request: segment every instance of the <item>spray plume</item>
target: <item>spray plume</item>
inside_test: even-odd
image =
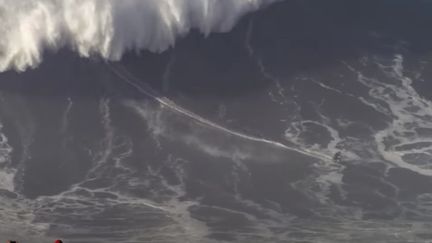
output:
[[[45,49],[58,49],[66,46],[78,52],[80,56],[87,57],[97,55],[109,60],[119,60],[125,52],[130,51],[148,50],[155,52],[161,52],[174,45],[177,37],[186,35],[191,29],[197,29],[206,35],[212,32],[220,32],[229,31],[241,16],[275,0],[0,0],[0,72],[10,69],[22,71],[30,67],[34,68],[40,63]]]

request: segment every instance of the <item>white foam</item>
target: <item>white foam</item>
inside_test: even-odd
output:
[[[377,65],[384,74],[389,80],[377,80],[364,74],[358,70],[346,64],[349,69],[357,74],[358,81],[370,89],[369,93],[370,97],[362,97],[363,102],[368,104],[377,111],[391,118],[392,122],[384,129],[375,133],[375,141],[379,155],[387,161],[399,167],[406,168],[421,174],[428,175],[432,175],[432,165],[426,162],[424,165],[412,164],[404,160],[402,156],[412,153],[421,153],[432,158],[432,146],[423,146],[420,148],[412,148],[407,150],[401,149],[400,146],[420,143],[432,142],[432,137],[426,135],[422,136],[415,130],[418,128],[432,129],[432,102],[420,96],[412,85],[412,79],[404,75],[404,68],[403,64],[404,60],[402,55],[396,54],[390,64],[386,64],[377,58],[373,59],[372,65]],[[391,140],[393,143],[385,142]]]
[[[0,72],[11,68],[21,71],[38,65],[42,60],[44,49],[56,49],[67,46],[77,51],[80,56],[86,57],[95,54],[111,60],[119,60],[126,51],[134,50],[139,51],[144,49],[156,52],[161,52],[174,45],[177,37],[186,35],[191,29],[197,29],[207,35],[213,31],[222,32],[230,30],[240,17],[246,13],[257,9],[264,5],[278,0],[133,0],[0,0],[0,32],[3,36],[0,40]]]
[[[11,154],[13,150],[11,146],[9,145],[8,140],[8,139],[5,134],[1,133],[0,134],[0,189],[8,190],[9,191],[13,192],[15,189],[14,179],[17,172],[16,168],[12,168]],[[3,127],[0,123],[0,131]]]
[[[7,169],[9,170],[0,170],[0,189],[2,189],[10,191],[14,191],[15,189],[14,183],[14,179],[16,172],[16,170],[11,170]]]

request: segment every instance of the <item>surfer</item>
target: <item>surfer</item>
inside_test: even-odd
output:
[[[343,152],[339,151],[338,152],[337,151],[333,157],[333,161],[337,163],[341,163],[342,161],[342,153]]]

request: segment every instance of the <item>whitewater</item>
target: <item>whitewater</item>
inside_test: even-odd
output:
[[[154,52],[161,52],[173,46],[177,38],[185,35],[195,28],[205,35],[215,32],[225,32],[230,30],[242,15],[278,0],[132,0],[0,0],[0,64],[0,72],[12,69],[18,71],[24,71],[29,68],[34,68],[43,61],[43,53],[47,50],[54,51],[67,46],[83,57],[98,56],[111,61],[120,60],[124,52],[146,50]]]

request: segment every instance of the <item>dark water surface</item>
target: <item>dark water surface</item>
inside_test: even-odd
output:
[[[7,72],[0,75],[0,119],[2,136],[0,142],[0,236],[5,239],[14,237],[24,242],[49,242],[52,238],[61,237],[67,242],[369,242],[432,242],[432,110],[431,91],[432,3],[427,1],[397,1],[287,0],[248,16],[229,34],[214,34],[207,38],[193,33],[179,41],[175,48],[161,54],[142,53],[138,56],[130,54],[117,63],[81,59],[69,52],[49,53],[40,68],[22,73]],[[332,156],[340,150],[343,158],[335,163]]]

